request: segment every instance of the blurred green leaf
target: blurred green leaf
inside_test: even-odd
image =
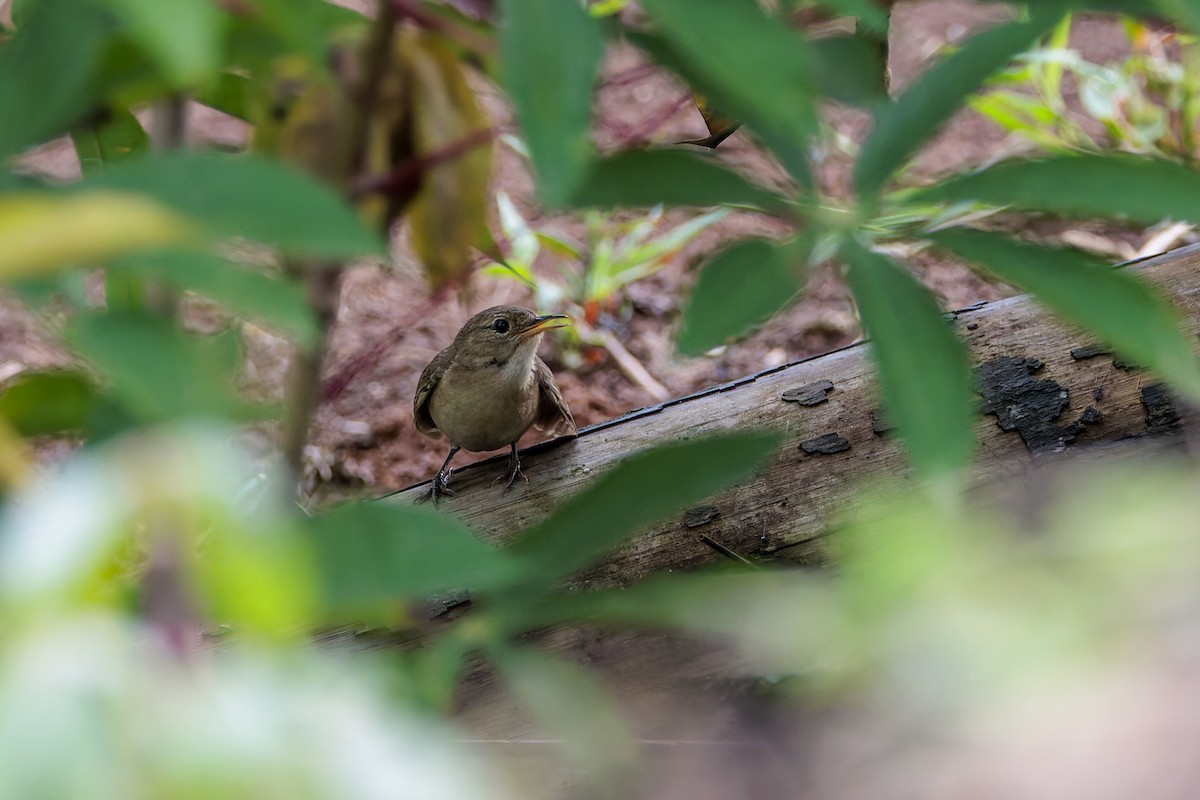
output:
[[[879,372],[879,385],[889,418],[895,423],[911,457],[916,474],[924,478],[938,478],[965,469],[974,451],[972,386],[965,347],[945,320],[934,298],[913,276],[886,256],[869,251],[853,239],[845,239],[839,249],[848,266],[847,275]]]
[[[505,647],[492,649],[489,653],[511,691],[530,712],[543,735],[561,740],[569,758],[589,774],[602,776],[606,787],[612,789],[623,786],[622,771],[632,768],[637,755],[632,732],[623,718],[617,713],[615,700],[591,674],[575,664],[526,648]],[[625,794],[618,790],[614,796]]]
[[[1044,247],[1014,240],[1003,235],[955,228],[927,235],[931,241],[980,266],[999,279],[1033,293],[1036,298],[1065,319],[1091,331],[1134,362],[1154,370],[1194,399],[1200,399],[1200,369],[1193,354],[1191,344],[1181,331],[1181,314],[1133,273],[1114,268],[1102,259],[1076,250]]]
[[[251,106],[253,94],[255,90],[253,82],[246,76],[226,71],[218,74],[198,89],[193,97],[196,101],[247,122],[252,121],[253,112]]]
[[[887,98],[885,51],[874,42],[862,36],[835,36],[811,41],[817,89],[823,95],[833,100],[853,105],[869,105]]]
[[[232,332],[206,337],[189,335],[166,321],[133,313],[114,312],[86,314],[75,318],[65,331],[66,341],[110,382],[112,395],[145,422],[156,422],[179,417],[231,417],[237,419],[259,419],[272,415],[272,409],[253,406],[237,397],[233,385],[238,353],[236,335]]]
[[[751,182],[711,160],[680,150],[661,149],[626,152],[595,162],[586,178],[570,199],[571,206],[609,208],[620,206],[705,206],[722,204],[747,206],[771,209],[786,205],[784,198]]]
[[[738,242],[716,255],[704,265],[684,307],[678,347],[686,355],[698,355],[741,335],[763,322],[790,302],[801,289],[811,241],[796,247],[760,239],[749,239]]]
[[[538,180],[539,195],[547,206],[563,206],[584,177],[593,152],[589,134],[593,85],[604,49],[598,24],[579,3],[556,0],[502,0],[500,32],[501,76],[508,96],[514,105]]]
[[[103,113],[104,118],[95,124],[81,127],[72,132],[71,137],[83,171],[85,175],[102,174],[110,165],[123,159],[148,153],[150,148],[149,137],[135,116],[126,109],[115,109]]]
[[[777,140],[792,144],[804,142],[817,131],[817,120],[813,103],[813,59],[807,41],[777,19],[766,15],[755,0],[725,0],[721,2],[696,3],[691,0],[643,0],[642,5],[658,24],[657,35],[667,42],[685,78],[696,85],[708,101],[728,115],[743,121],[771,144]]]
[[[177,88],[185,88],[207,77],[216,70],[221,53],[221,37],[224,17],[218,5],[208,0],[102,0],[103,5],[109,8],[132,38],[156,61],[163,75]]]
[[[1200,34],[1200,6],[1191,0],[1154,0],[1154,3],[1163,14],[1179,22],[1195,34]]]
[[[309,346],[316,335],[317,324],[303,288],[291,277],[281,274],[272,275],[255,268],[235,264],[216,254],[194,251],[169,250],[128,256],[109,266],[107,272],[140,278],[151,277],[186,291],[192,291],[216,301],[231,311],[291,337],[299,346]]]
[[[1121,154],[1105,155],[1074,155],[1032,160],[1019,160],[1001,163],[981,171],[956,177],[920,191],[919,200],[952,201],[968,199],[995,205],[1008,205],[1027,210],[1044,210],[1063,215],[1123,217],[1149,225],[1170,218],[1200,221],[1200,173],[1171,161]]]
[[[767,456],[779,446],[779,437],[774,433],[748,432],[708,437],[654,448],[631,456],[595,480],[586,490],[562,503],[548,519],[521,534],[507,550],[524,561],[524,573],[527,581],[548,585],[582,568],[641,527],[751,476]]]
[[[1030,20],[1002,25],[974,36],[952,55],[940,61],[921,75],[896,101],[877,107],[874,130],[863,146],[855,166],[855,184],[860,194],[874,194],[941,125],[963,106],[966,97],[979,88],[987,77],[1001,68],[1056,24],[1065,12],[1059,0],[1045,0],[1032,9]]]
[[[244,237],[280,247],[283,251],[320,258],[338,259],[383,253],[383,243],[335,192],[302,173],[271,160],[252,156],[219,156],[176,152],[129,160],[110,169],[102,176],[84,181],[79,187],[103,187],[143,193],[178,211],[192,216],[218,234]]]
[[[60,434],[70,432],[81,433],[86,431],[99,398],[96,387],[91,379],[79,372],[63,370],[50,372],[29,373],[18,376],[0,394],[0,416],[7,420],[16,432],[25,437]]]
[[[406,600],[421,600],[437,593],[464,589],[483,590],[511,582],[517,566],[506,553],[490,547],[454,518],[425,508],[397,506],[386,502],[361,502],[344,505],[310,520],[309,536],[325,590],[327,611],[334,614],[360,613],[377,614]]]
[[[95,86],[94,76],[106,41],[107,25],[104,15],[92,5],[71,0],[40,0],[11,41],[0,45],[0,107],[3,111],[3,122],[0,126],[0,158],[53,137],[74,124],[90,110]]]
[[[821,0],[821,4],[841,15],[857,17],[863,27],[876,32],[886,32],[888,28],[888,13],[877,0]]]

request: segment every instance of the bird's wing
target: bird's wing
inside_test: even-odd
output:
[[[429,434],[437,431],[437,427],[430,413],[429,407],[431,398],[450,362],[449,353],[449,347],[439,353],[426,367],[418,380],[413,405],[413,416],[418,431]]]
[[[575,434],[576,426],[570,410],[555,382],[552,372],[540,357],[535,356],[534,363],[535,376],[538,384],[539,402],[535,425],[538,429],[547,431],[554,435]]]

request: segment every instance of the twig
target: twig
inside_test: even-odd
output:
[[[486,56],[494,55],[494,48],[491,40],[468,27],[457,23],[448,18],[435,15],[413,0],[386,0],[386,4],[395,14],[400,19],[410,20],[421,28],[436,31],[445,35],[477,53]]]
[[[494,133],[491,129],[483,129],[472,133],[458,140],[426,154],[407,159],[386,175],[374,177],[364,177],[357,180],[350,190],[351,199],[356,200],[370,193],[380,193],[399,201],[397,207],[401,208],[409,202],[419,189],[422,175],[434,166],[455,159],[492,140]]]
[[[1132,258],[1139,259],[1160,254],[1170,249],[1183,237],[1193,230],[1193,225],[1183,222],[1176,222],[1151,236]]]
[[[384,353],[400,341],[415,322],[428,314],[430,310],[440,304],[453,288],[453,283],[442,287],[413,310],[408,317],[396,325],[368,349],[345,362],[321,386],[320,403],[324,404],[334,400],[363,372],[375,366]]]
[[[306,262],[292,262],[284,265],[288,271],[299,275],[307,291],[309,303],[318,319],[317,334],[310,348],[298,353],[290,374],[289,404],[284,424],[284,458],[292,472],[294,485],[298,487],[302,478],[303,455],[312,416],[317,408],[321,387],[320,376],[330,329],[334,322],[340,299],[341,266]],[[370,36],[363,58],[363,81],[353,100],[340,146],[339,183],[347,193],[362,163],[371,111],[377,97],[383,74],[389,63],[396,18],[390,0],[381,0],[379,14],[372,24]]]
[[[610,330],[600,328],[596,331],[603,345],[610,353],[623,373],[632,381],[647,392],[656,401],[661,402],[667,400],[670,396],[669,391],[649,373],[639,360],[626,349]]]
[[[758,566],[744,556],[734,551],[705,534],[700,534],[699,537],[702,541],[717,552],[730,559],[738,561],[750,566]]]

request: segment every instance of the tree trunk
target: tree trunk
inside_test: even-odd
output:
[[[593,478],[640,449],[680,439],[746,428],[774,429],[786,434],[782,447],[755,478],[648,528],[581,577],[587,583],[624,584],[665,568],[687,568],[722,557],[783,558],[804,563],[822,562],[829,526],[850,503],[856,488],[878,474],[901,475],[906,469],[904,454],[879,413],[873,370],[866,344],[859,343],[834,352],[770,370],[589,427],[575,436],[532,446],[521,455],[530,482],[504,494],[492,481],[503,472],[504,455],[454,471],[455,496],[441,501],[441,510],[458,516],[488,539],[499,540],[542,519],[561,501],[586,487]],[[1191,418],[1155,377],[1107,353],[1091,336],[1055,320],[1029,297],[1020,296],[955,312],[953,324],[971,347],[983,399],[975,430],[980,445],[972,476],[978,482],[1019,476],[1048,454],[1137,437],[1177,436],[1192,425]],[[1145,260],[1134,268],[1183,309],[1189,334],[1200,328],[1200,245]],[[427,482],[390,496],[388,502],[409,503],[430,490]]]

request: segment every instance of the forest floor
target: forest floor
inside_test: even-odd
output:
[[[474,312],[499,304],[533,305],[530,291],[520,282],[480,274],[457,296],[434,303],[398,228],[392,266],[356,265],[347,272],[327,362],[327,374],[335,373],[360,354],[389,342],[375,363],[358,374],[340,395],[323,405],[313,422],[309,455],[311,483],[321,497],[384,493],[429,478],[446,455],[446,442],[417,433],[411,416],[412,395],[421,370]],[[852,343],[860,334],[854,309],[835,265],[816,268],[801,299],[745,340],[700,358],[682,358],[674,352],[673,340],[680,309],[698,266],[724,243],[749,234],[781,236],[789,231],[779,221],[737,212],[706,229],[652,275],[628,286],[598,323],[653,379],[633,380],[605,347],[586,347],[569,367],[551,333],[542,349],[581,428],[657,401],[654,381],[673,397]],[[682,84],[629,51],[610,53],[596,103],[596,143],[605,150],[645,143],[667,144],[706,135],[703,123]],[[902,90],[935,55],[978,28],[1006,18],[1006,7],[955,0],[900,2],[893,14],[890,63],[894,91]],[[1018,151],[1023,145],[980,116],[964,110],[922,152],[906,179],[920,183]],[[28,312],[15,298],[0,296],[0,383],[24,371],[64,365],[72,359],[56,342],[53,320]],[[946,257],[928,251],[905,254],[904,260],[950,310],[1012,294],[1011,288],[990,283]],[[537,209],[526,161],[500,139],[496,148],[494,187],[505,192],[534,227],[581,239],[586,229],[580,215],[545,215]],[[243,327],[248,359],[244,384],[255,394],[281,400],[290,353],[287,342],[251,325]],[[1032,236],[1069,241],[1120,260],[1139,250],[1152,233],[1144,230],[1040,220]],[[1125,37],[1116,21],[1083,18],[1076,22],[1071,44],[1091,60],[1116,60],[1129,52]],[[782,172],[740,131],[720,146],[718,153],[728,165],[766,184],[780,183]],[[191,113],[190,135],[197,145],[242,146],[248,136],[243,124],[198,106]],[[63,139],[25,156],[27,166],[64,179],[79,174],[70,142]],[[850,155],[830,150],[817,166],[821,185],[833,197],[848,197]],[[860,143],[869,123],[865,113],[832,107],[826,121],[847,141]],[[513,122],[496,88],[483,86],[484,103],[499,129],[513,130]],[[664,232],[697,214],[671,210],[659,224]],[[559,273],[554,258],[544,253],[534,271],[550,279]],[[47,443],[40,452],[51,460],[64,446]],[[523,444],[537,440],[532,431]]]

